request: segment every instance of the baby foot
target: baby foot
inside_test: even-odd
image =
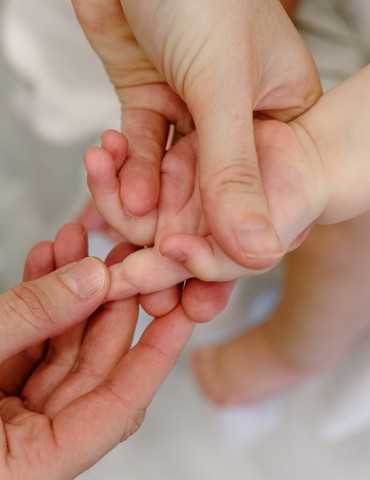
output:
[[[194,352],[190,360],[190,365],[201,390],[210,401],[218,405],[234,405],[252,403],[290,386],[307,376],[307,372],[297,367],[280,353],[269,336],[267,327],[265,324],[220,345],[203,347]]]
[[[338,362],[359,335],[369,324],[368,313],[370,305],[367,286],[370,281],[370,261],[364,261],[370,238],[369,212],[351,221],[328,227],[317,227],[300,249],[287,256],[285,290],[280,304],[264,323],[223,344],[201,348],[195,351],[191,359],[191,366],[196,379],[205,395],[213,402],[220,405],[250,403],[280,392]]]

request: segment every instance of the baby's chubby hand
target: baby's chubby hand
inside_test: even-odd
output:
[[[146,217],[132,220],[133,229],[130,236],[144,232],[151,245],[132,254],[122,262],[111,267],[112,285],[107,299],[124,298],[138,293],[148,294],[169,288],[192,277],[208,282],[228,282],[244,276],[251,276],[265,271],[270,265],[262,266],[258,259],[258,269],[245,268],[224,253],[211,234],[204,216],[198,179],[198,149],[196,133],[192,133],[179,140],[164,156],[161,169],[161,187],[156,218]],[[309,142],[309,137],[299,132],[299,127],[272,120],[267,121],[255,120],[255,136],[260,165],[261,175],[271,214],[275,227],[285,251],[297,245],[302,239],[305,231],[326,209],[328,192],[322,162],[313,146]],[[120,185],[116,174],[127,155],[128,145],[124,135],[111,130],[102,135],[102,147],[89,149],[85,156],[89,187],[97,206],[108,221],[112,217],[112,225],[119,225],[119,217],[122,213],[119,197]],[[253,258],[248,258],[249,264],[253,263]]]

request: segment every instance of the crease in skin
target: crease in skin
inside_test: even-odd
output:
[[[174,123],[179,121],[186,122],[191,125],[192,119],[188,110],[182,99],[163,81],[158,82],[146,82],[142,85],[132,85],[119,89],[119,97],[122,103],[121,107],[123,114],[132,110],[152,111],[154,113],[161,115],[171,122]],[[146,87],[144,91],[142,87]]]
[[[265,98],[257,105],[256,109],[267,117],[285,122],[291,121],[303,114],[312,107],[320,98],[322,94],[322,89],[318,73],[314,79],[310,79],[311,86],[304,95],[301,92],[296,98],[292,98],[291,92],[294,88],[294,85],[285,85],[284,87],[278,86],[271,90]],[[289,104],[285,103],[287,97],[291,98]],[[305,75],[302,75],[302,82],[303,84]],[[274,101],[269,101],[271,96]],[[281,105],[279,102],[281,99]]]
[[[289,125],[301,141],[301,145],[306,153],[307,158],[312,158],[316,159],[315,164],[312,168],[312,176],[315,177],[317,185],[321,185],[321,196],[323,197],[321,202],[316,209],[321,212],[325,212],[329,205],[329,196],[330,190],[327,186],[331,183],[328,180],[330,177],[327,170],[327,164],[324,160],[322,153],[310,132],[300,120],[295,120],[289,124]],[[320,224],[320,218],[315,212],[313,215],[312,222],[315,221]],[[320,175],[316,174],[318,165],[320,168]],[[322,195],[322,192],[326,192],[326,196]],[[313,151],[315,155],[311,155]]]
[[[116,297],[111,293],[115,291],[114,286],[117,283],[119,286],[119,292],[123,299],[131,297],[137,295],[138,291],[138,288],[135,284],[131,276],[127,274],[124,261],[120,263],[114,265],[109,268],[112,279],[111,282],[111,288],[105,301],[112,300]],[[132,255],[136,255],[135,251]]]
[[[229,194],[235,203],[234,194],[244,194],[247,187],[248,191],[248,195],[260,198],[260,177],[258,165],[254,159],[245,156],[238,158],[234,158],[226,164],[222,163],[219,169],[214,168],[211,175],[209,175],[200,182],[200,190],[201,196],[207,198],[211,193],[214,197]]]
[[[188,92],[193,91],[196,83],[199,82],[200,77],[204,82],[204,67],[199,70],[198,72],[194,73],[194,65],[195,59],[199,57],[202,51],[205,47],[207,41],[205,38],[194,53],[193,51],[191,56],[189,51],[187,51],[187,56],[191,57],[187,62],[185,62],[183,58],[181,63],[177,67],[173,66],[171,70],[172,83],[181,98],[185,101],[189,99],[189,106],[190,104],[190,97]],[[178,78],[181,78],[181,83],[175,80]],[[171,82],[168,83],[171,85]]]
[[[114,265],[110,267],[111,281],[111,288],[106,297],[105,301],[124,299],[139,294],[143,295],[167,289],[185,281],[193,276],[181,265],[167,258],[163,257],[159,260],[160,255],[158,251],[150,248],[137,251],[125,259],[122,263]],[[145,269],[140,266],[145,264]]]

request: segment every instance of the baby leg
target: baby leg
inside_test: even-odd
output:
[[[284,291],[280,304],[264,323],[223,344],[199,349],[192,355],[191,364],[196,378],[205,395],[216,404],[233,404],[253,402],[285,389],[339,361],[362,331],[368,327],[370,302],[368,291],[370,280],[370,261],[368,257],[368,247],[370,240],[370,212],[338,225],[316,227],[301,248],[287,256]]]

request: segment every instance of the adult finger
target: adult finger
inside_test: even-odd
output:
[[[236,280],[225,282],[205,282],[195,278],[187,281],[182,294],[182,305],[188,317],[193,321],[199,323],[203,323],[211,320],[223,311],[226,307],[233,290],[237,282]]]
[[[46,343],[41,343],[21,352],[3,363],[0,370],[0,388],[2,392],[8,396],[18,395],[30,373],[34,370],[37,365],[42,359],[45,353]],[[33,247],[26,258],[23,277],[23,281],[31,281],[48,274],[55,270],[54,258],[53,243],[49,241],[43,241]]]
[[[59,410],[76,398],[90,391],[102,382],[110,373],[125,354],[130,349],[138,317],[138,301],[136,296],[126,300],[106,303],[94,313],[90,320],[73,366],[58,387],[52,393],[45,404],[43,412],[50,417],[54,417]]]
[[[72,326],[86,319],[101,303],[109,287],[109,278],[106,266],[96,258],[86,258],[78,262],[67,266],[40,279],[20,284],[1,295],[0,300],[0,363],[15,354],[50,337],[56,336]]]
[[[93,391],[79,398],[60,411],[53,420],[53,431],[58,445],[62,446],[65,459],[64,463],[67,467],[66,476],[72,477],[95,462],[120,442],[126,439],[139,428],[144,418],[146,409],[159,387],[171,370],[190,337],[194,325],[179,306],[171,313],[155,320],[149,325],[138,343],[121,361],[110,377]],[[85,463],[81,466],[81,458],[85,458]],[[91,442],[94,437],[97,441]]]
[[[39,399],[41,389],[49,393],[42,410],[47,415],[52,416],[70,401],[91,390],[104,380],[131,346],[138,315],[138,297],[132,297],[125,300],[105,303],[91,316],[87,325],[81,324],[83,336],[77,343],[71,336],[81,325],[74,327],[61,336],[55,339],[56,344],[52,352],[54,363],[54,368],[46,366],[42,376],[38,380],[41,385],[37,390]],[[106,265],[121,261],[138,247],[128,243],[123,242],[113,248],[106,260]],[[62,374],[63,381],[59,382]],[[57,360],[65,358],[62,362]],[[62,351],[64,346],[66,352]],[[72,348],[74,345],[79,348]]]
[[[142,307],[150,316],[155,317],[163,316],[173,310],[177,306],[181,299],[182,283],[161,291],[159,291],[142,295],[139,295],[139,302]]]
[[[22,396],[27,400],[30,408],[34,411],[42,411],[44,403],[52,392],[72,367],[78,353],[83,336],[86,322],[82,322],[60,335],[50,339],[45,359],[39,366],[25,386],[22,392]],[[55,238],[53,249],[53,253],[56,269],[60,268],[68,264],[79,260],[87,256],[88,252],[88,248],[87,233],[83,226],[77,223],[70,223],[63,226],[58,232]]]
[[[266,264],[271,266],[283,255],[283,248],[272,221],[267,200],[264,193],[254,141],[252,114],[253,107],[248,99],[247,92],[241,99],[234,96],[223,82],[216,97],[210,97],[203,112],[194,113],[199,143],[200,173],[199,181],[203,208],[208,225],[216,240],[221,247],[231,258],[244,267],[253,268],[264,268]],[[245,87],[240,79],[240,85],[235,85],[233,91],[245,91]],[[219,112],[226,112],[222,116]]]
[[[34,280],[50,273],[55,270],[55,266],[53,246],[53,242],[49,241],[42,241],[33,247],[28,254],[26,258],[23,276],[23,281],[29,281]]]

